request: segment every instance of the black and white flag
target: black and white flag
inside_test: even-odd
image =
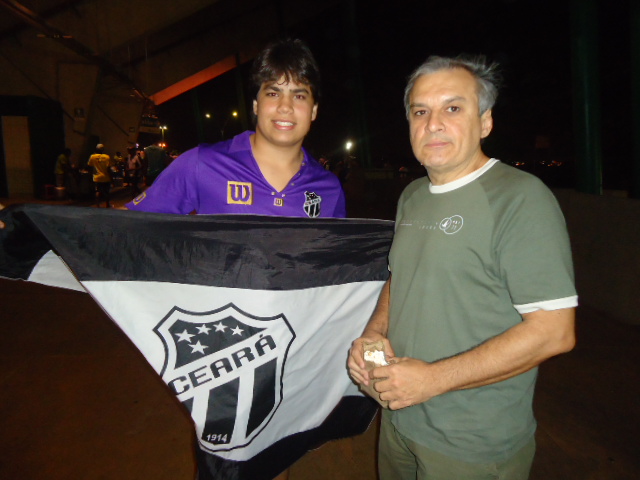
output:
[[[182,216],[59,206],[29,205],[8,208],[0,213],[6,227],[0,231],[0,276],[87,291],[133,342],[193,417],[198,443],[197,454],[200,479],[271,479],[313,448],[329,440],[365,432],[375,413],[376,404],[358,392],[346,373],[346,357],[351,341],[359,336],[375,306],[380,289],[388,277],[387,256],[393,232],[393,222],[370,220],[310,219],[255,216]]]

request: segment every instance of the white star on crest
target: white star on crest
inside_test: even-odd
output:
[[[204,324],[201,326],[196,328],[200,334],[203,334],[208,335],[208,334],[211,329],[205,325]]]
[[[217,332],[224,332],[227,327],[228,329],[228,327],[220,322],[219,323],[214,325],[216,333]]]
[[[208,346],[202,345],[199,340],[197,343],[193,345],[189,345],[192,349],[192,353],[198,352],[204,354],[204,349],[209,347]]]
[[[195,335],[188,333],[188,331],[186,329],[181,333],[176,334],[178,338],[178,342],[181,341],[191,342],[190,341],[192,336],[193,337]]]
[[[239,328],[239,326],[235,327],[237,328],[232,329],[233,335],[241,335],[241,334],[244,330]]]

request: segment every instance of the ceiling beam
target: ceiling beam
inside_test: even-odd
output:
[[[104,74],[112,76],[129,86],[136,95],[143,99],[148,99],[147,95],[139,88],[135,84],[131,78],[121,72],[110,62],[103,57],[95,53],[89,48],[69,35],[48,24],[47,21],[35,12],[14,0],[0,0],[0,7],[4,7],[11,13],[25,23],[39,31],[47,37],[54,40],[88,60],[92,63],[99,66]]]

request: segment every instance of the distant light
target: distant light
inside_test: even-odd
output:
[[[238,115],[237,111],[233,111],[232,114],[233,117],[237,117]]]
[[[205,116],[207,118],[211,118],[211,115],[208,113],[206,113]]]
[[[353,145],[354,144],[350,141],[347,141],[346,144],[346,150],[349,151],[350,151]]]

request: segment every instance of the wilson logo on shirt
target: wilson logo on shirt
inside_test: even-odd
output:
[[[134,206],[135,205],[137,205],[143,201],[146,197],[146,193],[144,192],[142,193],[133,199]]]
[[[227,204],[235,204],[252,205],[253,201],[253,190],[252,183],[248,182],[244,182],[228,181],[227,188]]]

